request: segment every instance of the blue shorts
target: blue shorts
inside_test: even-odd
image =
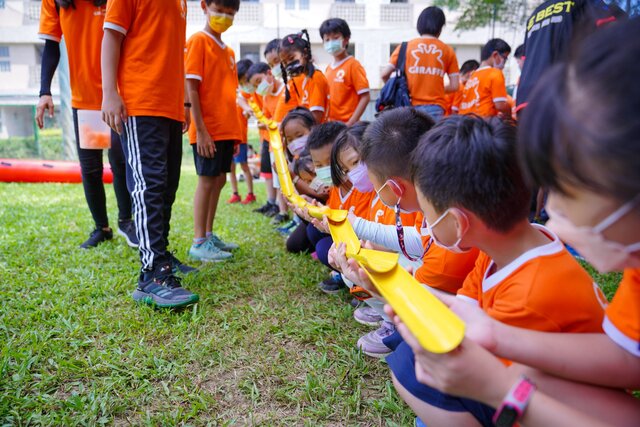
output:
[[[444,115],[444,110],[441,106],[434,104],[427,104],[425,105],[418,105],[414,106],[415,109],[427,114],[432,117],[432,118],[436,123],[442,119]]]
[[[242,163],[247,163],[248,159],[247,153],[248,149],[248,145],[246,143],[244,144],[240,144],[239,147],[239,154],[233,157],[233,161],[237,164]]]
[[[492,418],[495,413],[495,409],[480,402],[465,398],[461,398],[446,394],[419,382],[418,381],[415,374],[415,359],[413,351],[406,342],[402,341],[396,348],[394,352],[386,358],[387,363],[397,379],[407,391],[417,398],[433,406],[447,411],[456,412],[468,412],[477,419],[481,425],[489,427],[493,426]],[[429,425],[429,420],[423,420],[425,424]]]

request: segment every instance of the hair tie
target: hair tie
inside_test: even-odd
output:
[[[293,43],[294,41],[292,37],[288,36],[287,38],[289,42],[289,43]]]

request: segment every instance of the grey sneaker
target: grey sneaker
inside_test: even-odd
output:
[[[214,245],[220,249],[221,250],[227,252],[238,249],[239,247],[240,246],[234,243],[224,242],[220,237],[215,234],[213,234],[209,237],[209,241],[212,241]]]
[[[358,308],[354,311],[353,316],[356,321],[361,324],[369,326],[379,326],[381,321],[383,320],[382,316],[375,310],[369,306],[365,305]]]
[[[170,263],[166,263],[157,267],[153,271],[145,272],[141,272],[138,282],[138,287],[133,293],[132,297],[137,302],[160,308],[179,308],[194,304],[199,301],[199,296],[181,287],[180,281],[172,272],[172,268]]]
[[[395,332],[395,327],[392,322],[383,321],[378,329],[362,336],[357,342],[357,347],[361,349],[363,353],[371,357],[378,358],[382,358],[387,356],[392,353],[391,349],[384,345],[383,339],[391,335]]]
[[[118,226],[117,233],[124,237],[128,245],[133,248],[139,248],[139,241],[136,234],[135,226],[132,220],[126,220],[124,221],[119,221]]]
[[[226,260],[233,256],[231,253],[223,251],[218,247],[214,243],[212,240],[207,240],[203,243],[198,245],[194,243],[189,250],[188,254],[189,258],[203,262],[218,262]]]

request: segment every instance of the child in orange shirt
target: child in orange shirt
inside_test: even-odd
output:
[[[448,106],[448,115],[453,115],[459,113],[460,105],[464,91],[464,87],[469,79],[472,73],[479,68],[480,64],[475,60],[469,60],[464,62],[460,68],[460,85],[459,89],[455,92],[447,94]]]
[[[507,95],[504,77],[502,72],[511,50],[510,46],[502,39],[490,39],[483,47],[481,51],[481,63],[479,68],[473,72],[465,85],[460,105],[459,114],[476,114],[482,116],[494,116],[500,114],[505,117],[511,117],[511,110],[507,103]]]
[[[604,28],[583,40],[566,63],[559,64],[543,76],[532,96],[519,125],[520,139],[517,145],[523,169],[534,185],[549,188],[550,221],[546,224],[602,273],[624,270],[622,281],[606,310],[602,326],[604,333],[550,333],[515,327],[493,320],[476,307],[450,298],[444,301],[467,323],[466,338],[455,351],[439,356],[424,350],[401,322],[398,326],[416,353],[416,369],[419,381],[454,395],[475,399],[495,408],[506,408],[504,396],[514,396],[510,390],[522,389],[522,370],[504,366],[497,357],[508,359],[528,366],[527,375],[541,369],[545,374],[532,377],[539,387],[520,399],[519,412],[509,420],[533,427],[556,425],[637,425],[640,415],[639,401],[620,389],[640,390],[640,255],[640,158],[636,155],[640,147],[636,136],[640,130],[640,122],[632,120],[639,114],[640,87],[634,84],[638,72],[628,65],[640,56],[640,27],[630,19]],[[571,292],[575,278],[570,278],[559,286]],[[611,70],[622,70],[615,79],[604,78]],[[603,102],[591,103],[574,101],[596,99]],[[604,122],[609,132],[600,132]],[[499,414],[510,415],[505,409]],[[611,46],[619,49],[612,53]]]
[[[308,108],[313,114],[317,123],[323,123],[327,120],[329,112],[329,87],[326,77],[314,67],[309,34],[305,29],[299,33],[287,35],[281,41],[279,55],[281,61],[282,77],[285,84],[285,95],[278,103],[274,117],[274,121],[281,122],[289,111],[294,108],[300,106]]]
[[[415,266],[422,262],[416,272],[416,278],[423,269],[424,285],[448,291],[454,292],[461,287],[464,279],[473,266],[477,255],[477,250],[462,254],[445,254],[433,245],[428,238],[423,239],[420,232],[422,221],[421,215],[416,215],[413,222],[403,227],[402,214],[418,212],[419,206],[416,194],[407,165],[407,161],[418,144],[419,139],[435,124],[432,118],[412,107],[405,107],[383,112],[366,130],[359,148],[360,162],[366,166],[369,179],[381,202],[394,212],[392,225],[375,224],[360,218],[351,218],[354,230],[360,239],[369,241],[401,254],[406,261],[402,264]],[[360,309],[353,315],[362,324],[366,318],[373,322],[383,320],[378,329],[362,337],[358,342],[358,346],[368,355],[374,357],[384,357],[390,354],[396,346],[398,337],[389,318],[383,315],[378,304],[373,314],[369,309]],[[354,275],[343,256],[336,256],[339,252],[338,247],[331,254],[341,267],[340,270],[354,283],[361,284],[360,277]]]
[[[244,205],[256,202],[256,198],[253,192],[253,177],[249,167],[247,154],[248,146],[248,118],[251,114],[251,110],[245,100],[251,98],[255,97],[255,88],[248,80],[247,75],[249,68],[254,64],[248,59],[242,59],[236,63],[238,81],[241,88],[238,96],[236,109],[240,123],[241,137],[239,150],[238,154],[234,156],[231,166],[230,176],[233,194],[226,203],[241,203]],[[236,164],[240,164],[244,174],[248,192],[246,197],[243,201],[238,190],[238,183],[236,175]]]
[[[481,250],[474,268],[458,292],[458,298],[482,308],[490,317],[510,325],[550,332],[581,333],[600,332],[605,298],[589,276],[569,253],[554,233],[547,228],[527,222],[530,193],[517,163],[515,127],[497,118],[485,119],[473,116],[454,116],[444,120],[422,138],[411,160],[411,172],[428,231],[435,245],[455,253],[463,253],[475,247]],[[426,425],[441,425],[446,422],[455,425],[468,425],[474,421],[490,426],[496,410],[481,403],[448,395],[420,383],[416,378],[414,354],[407,343],[402,343],[387,360],[394,375],[393,380],[398,392]],[[472,172],[466,166],[470,161],[475,165]],[[564,286],[572,281],[573,287]]]
[[[269,118],[273,118],[275,113],[275,108],[280,97],[284,96],[284,85],[281,81],[282,68],[280,66],[280,59],[278,55],[278,51],[281,39],[273,39],[265,45],[264,57],[268,64],[260,63],[253,65],[260,67],[250,71],[247,78],[252,85],[257,88],[263,78],[260,78],[260,82],[252,83],[252,76],[256,74],[265,74],[269,73],[266,84],[271,86],[270,92],[264,95],[258,94],[256,95],[263,99],[263,111]],[[279,213],[280,209],[276,201],[277,196],[276,189],[274,186],[273,173],[270,157],[269,136],[264,125],[260,124],[258,126],[261,130],[260,172],[261,177],[265,180],[265,185],[267,193],[267,200],[265,204],[259,208],[253,210],[254,212],[263,214],[268,217],[272,217]]]
[[[185,100],[184,77],[184,54],[187,10],[185,2],[159,2],[152,0],[110,0],[107,5],[102,46],[102,117],[110,127],[120,133],[127,162],[127,183],[134,206],[134,216],[142,268],[133,297],[137,302],[170,308],[182,307],[197,302],[199,297],[183,288],[174,272],[188,273],[196,270],[183,264],[167,250],[171,212],[179,182],[182,153],[182,133],[190,126],[184,110],[190,107]]]
[[[352,56],[346,51],[352,34],[346,20],[338,18],[330,18],[322,23],[319,30],[325,49],[334,59],[334,63],[328,66],[325,71],[325,75],[329,84],[330,96],[329,120],[345,122],[347,126],[351,126],[360,120],[370,100],[369,85],[364,67]]]
[[[419,16],[417,23],[417,29],[420,36],[407,42],[407,53],[405,67],[407,82],[412,105],[429,115],[436,121],[440,120],[443,116],[446,105],[445,100],[445,93],[456,92],[459,86],[458,75],[459,71],[457,59],[453,48],[441,41],[439,37],[446,22],[444,12],[438,7],[432,6],[424,9]],[[395,70],[400,52],[400,45],[391,56],[389,63],[382,71],[381,76],[382,80],[386,82]],[[449,84],[445,86],[444,79],[445,73],[449,78]]]
[[[238,153],[242,132],[236,109],[238,80],[234,50],[222,43],[221,34],[229,28],[238,9],[238,2],[215,0],[207,0],[203,8],[209,19],[203,30],[196,33],[188,40],[186,50],[186,76],[192,108],[192,126],[189,133],[189,137],[193,152],[198,181],[194,198],[194,240],[189,252],[190,258],[204,262],[215,262],[229,259],[232,255],[230,251],[238,248],[236,244],[223,242],[212,230],[221,191],[226,182],[226,174],[230,172],[233,156]]]

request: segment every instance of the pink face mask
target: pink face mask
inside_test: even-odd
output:
[[[451,252],[460,254],[461,253],[465,253],[470,251],[470,249],[462,249],[459,245],[464,235],[461,235],[453,245],[448,246],[439,241],[434,235],[433,230],[449,213],[451,209],[447,209],[432,225],[428,224],[425,219],[424,223],[425,223],[428,233],[437,246],[439,246]],[[462,212],[459,212],[463,215],[466,215]]]
[[[640,196],[622,206],[594,227],[579,227],[574,224],[566,217],[548,205],[546,209],[550,216],[550,220],[546,224],[548,228],[555,232],[561,239],[571,246],[600,272],[605,273],[613,271],[620,271],[626,268],[640,268],[640,242],[625,246],[617,242],[608,240],[601,233],[618,221],[633,209],[640,201]]]

